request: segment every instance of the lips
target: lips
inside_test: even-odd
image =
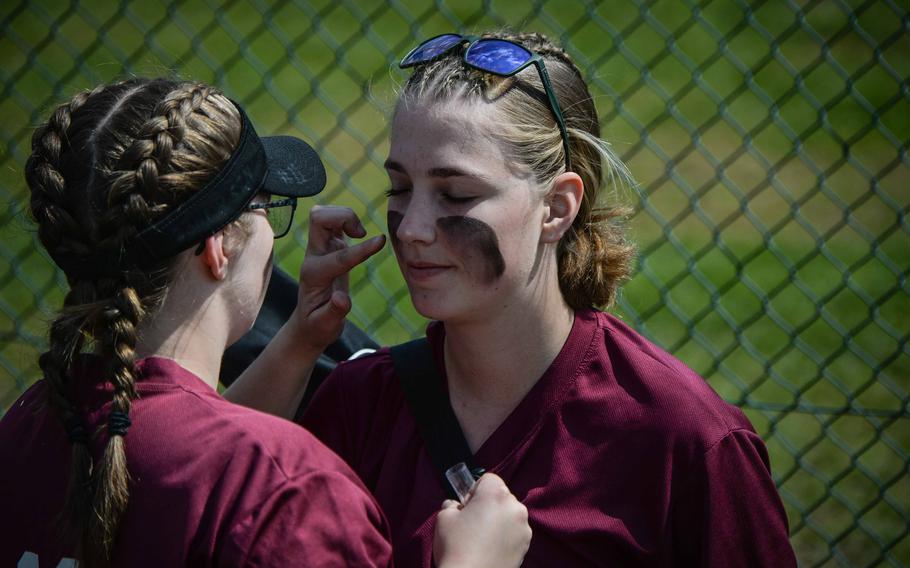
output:
[[[405,261],[406,276],[409,280],[416,281],[425,281],[444,273],[451,269],[453,266],[424,261]]]

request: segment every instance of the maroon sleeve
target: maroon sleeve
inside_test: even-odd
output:
[[[342,473],[333,471],[320,471],[306,474],[289,480],[265,499],[260,505],[231,528],[221,565],[231,566],[278,567],[301,565],[317,567],[392,567],[392,552],[387,524],[378,507],[362,488]]]
[[[795,568],[796,561],[788,536],[788,524],[786,514],[770,473],[768,454],[760,437],[749,429],[736,429],[728,433],[707,451],[682,488],[683,493],[677,501],[674,512],[674,537],[678,565],[709,567],[735,566]]]

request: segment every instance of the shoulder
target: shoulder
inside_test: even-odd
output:
[[[334,399],[338,402],[343,402],[345,406],[357,406],[362,403],[368,404],[381,398],[393,397],[400,393],[399,384],[389,347],[384,347],[374,352],[363,355],[355,359],[340,362],[321,385],[308,408],[321,404],[319,400],[325,401]]]
[[[40,379],[34,383],[13,402],[7,410],[0,407],[0,423],[11,422],[17,419],[21,413],[33,414],[42,405],[46,403],[48,392],[48,385],[46,379]]]
[[[330,389],[349,389],[356,392],[351,392],[355,397],[359,393],[370,393],[363,396],[371,398],[378,394],[388,392],[400,394],[399,382],[391,350],[401,346],[386,346],[374,351],[346,361],[340,362],[326,380],[321,389],[327,384]],[[426,331],[426,341],[438,361],[441,352],[444,336],[444,327],[441,322],[434,321],[429,324]]]
[[[198,461],[210,460],[209,467],[243,468],[254,462],[260,461],[276,471],[278,477],[292,478],[322,464],[331,467],[339,461],[308,432],[290,421],[230,402],[196,376],[173,361],[154,358],[143,360],[139,366],[143,378],[137,385],[141,396],[133,406],[134,423],[144,427],[129,431],[132,439],[142,442],[146,452],[151,448],[161,451],[161,460],[178,453],[199,452]],[[159,436],[166,431],[168,436]]]
[[[149,374],[138,385],[140,396],[134,403],[131,412],[133,423],[129,433],[128,458],[137,478],[145,479],[148,490],[168,492],[174,484],[189,491],[222,495],[227,499],[243,498],[251,502],[260,499],[292,478],[315,471],[336,471],[354,477],[343,462],[306,430],[290,421],[229,402],[188,373],[170,369],[169,373]]]
[[[394,365],[390,351],[390,347],[383,347],[377,350],[346,361],[340,362],[333,374],[343,378],[342,380],[366,383],[387,380],[394,377]]]
[[[32,449],[31,445],[41,431],[46,429],[57,434],[61,442],[65,436],[63,427],[51,411],[48,395],[49,387],[45,379],[37,381],[15,400],[0,418],[0,454],[0,485],[4,485],[9,480],[23,476],[23,467],[30,463],[28,454]],[[0,413],[5,409],[0,408]]]
[[[711,387],[706,380],[676,358],[651,342],[615,316],[596,310],[597,325],[603,336],[597,337],[592,349],[590,368],[597,369],[598,380],[606,381],[619,402],[633,420],[639,420],[641,425],[662,433],[680,443],[691,446],[691,450],[703,453],[708,451],[731,432],[739,430],[752,431],[752,427],[745,415],[736,407],[724,401]]]
[[[385,451],[400,435],[402,422],[409,420],[409,411],[388,347],[374,353],[340,364],[318,389],[300,419],[300,423],[347,462],[370,485],[370,474],[381,461]]]
[[[200,534],[212,534],[212,542],[218,542],[222,531],[230,532],[228,548],[233,547],[239,558],[265,548],[280,547],[284,554],[294,550],[314,557],[329,554],[334,546],[355,530],[367,533],[380,545],[386,538],[385,521],[379,508],[358,477],[344,461],[304,428],[286,420],[212,397],[206,404],[197,404],[195,418],[188,418],[178,437],[171,437],[158,447],[161,453],[151,459],[131,460],[131,465],[150,464],[146,474],[134,467],[135,477],[150,481],[145,487],[149,494],[173,496],[175,487],[187,493],[192,501],[213,514],[204,516]],[[283,565],[270,560],[262,565]],[[150,452],[147,444],[141,451]]]
[[[252,463],[259,462],[266,464],[270,470],[269,477],[274,477],[271,483],[279,484],[289,479],[320,472],[339,472],[345,476],[351,473],[339,458],[309,432],[293,422],[219,399],[220,403],[211,416],[213,430],[219,432],[224,444],[234,450],[230,460],[233,467],[248,468],[249,464],[236,463],[247,461]]]
[[[391,561],[390,531],[381,509],[355,473],[334,453],[303,428],[274,417],[248,415],[238,421],[239,426],[247,428],[245,452],[253,454],[249,461],[233,458],[232,468],[240,471],[238,496],[221,504],[237,509],[226,524],[230,527],[224,548],[226,557],[234,559],[226,564],[274,566],[292,565],[305,558],[314,565],[382,565]]]
[[[32,449],[27,441],[36,439],[40,432],[48,431],[63,441],[65,437],[63,425],[52,408],[49,398],[50,386],[44,378],[33,384],[13,402],[8,409],[0,409],[0,445],[5,450],[0,452],[0,480],[21,474],[17,468],[23,466],[28,460],[27,455]]]

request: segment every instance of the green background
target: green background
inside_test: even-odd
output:
[[[910,462],[908,326],[910,250],[908,235],[910,108],[910,19],[906,2],[681,2],[499,1],[446,3],[353,1],[281,2],[8,2],[0,4],[0,200],[0,392],[0,414],[39,376],[35,360],[45,344],[45,326],[62,297],[64,281],[40,249],[23,209],[27,199],[22,174],[31,132],[54,106],[96,83],[130,75],[170,75],[212,82],[244,105],[261,133],[291,133],[312,142],[326,161],[330,183],[317,201],[352,206],[373,234],[384,230],[386,123],[398,86],[406,77],[393,63],[422,38],[453,30],[467,32],[507,26],[544,32],[562,42],[588,78],[605,134],[640,184],[617,199],[635,206],[632,230],[641,252],[635,278],[626,286],[616,311],[637,329],[697,370],[728,400],[742,407],[768,444],[775,476],[789,514],[793,543],[802,566],[910,566]],[[390,252],[386,250],[352,276],[355,304],[352,319],[385,344],[417,336],[426,323],[414,312]],[[278,242],[277,261],[293,274],[300,265],[306,227],[301,214],[292,237]]]

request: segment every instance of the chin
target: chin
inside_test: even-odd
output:
[[[437,291],[415,290],[410,290],[411,301],[416,311],[423,317],[433,320],[445,321],[457,316],[462,311],[457,308],[451,298],[446,298],[447,294],[441,293]]]
[[[474,322],[478,319],[487,320],[492,306],[485,302],[487,298],[467,297],[461,295],[437,291],[429,291],[420,290],[411,292],[411,301],[416,311],[425,318],[449,323],[463,323]]]
[[[416,286],[406,281],[413,306],[418,313],[428,319],[454,323],[465,322],[477,322],[478,319],[486,321],[507,302],[506,288],[499,285],[482,285],[475,282],[462,280],[439,286],[427,287]]]

